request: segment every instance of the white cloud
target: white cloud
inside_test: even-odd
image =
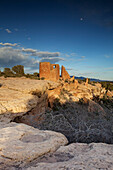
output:
[[[17,44],[15,42],[14,44],[8,43],[0,43],[0,45],[2,45],[5,47],[1,47],[0,50],[0,67],[4,68],[5,67],[12,67],[16,65],[23,65],[27,71],[27,69],[31,70],[31,73],[34,70],[38,70],[39,66],[39,62],[45,62],[56,63],[60,61],[64,61],[65,60],[61,57],[59,52],[50,52],[40,51],[30,48],[18,48]]]
[[[44,57],[48,57],[46,58],[51,57],[59,57],[60,55],[60,53],[58,52],[54,52],[42,51],[38,51],[40,52],[33,53],[32,56],[37,56],[41,58]]]
[[[61,61],[65,61],[65,59],[60,57],[46,57],[44,58],[43,58],[39,61],[42,62],[49,62],[53,64],[58,62]]]
[[[12,33],[9,29],[5,29],[6,32],[8,33]]]
[[[85,58],[87,57],[84,56],[82,56],[78,58],[77,61],[81,61],[86,60]]]
[[[13,47],[19,45],[17,43],[11,44],[13,43],[2,43],[1,41],[0,45],[5,46],[12,46]]]
[[[69,55],[74,56],[78,56],[77,53],[72,53]]]
[[[24,52],[31,53],[36,53],[38,51],[30,48],[28,48],[24,49],[26,48],[22,48],[23,53]]]
[[[73,70],[73,68],[66,68],[66,70]]]
[[[23,65],[27,67],[35,67],[37,65],[38,61],[38,60],[33,59],[26,55],[24,55],[20,49],[15,49],[11,47],[4,47],[0,48],[0,67],[11,67],[15,65],[19,64]]]

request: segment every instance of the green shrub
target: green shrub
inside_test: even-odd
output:
[[[84,81],[80,79],[76,79],[78,80],[78,83],[82,84]]]
[[[12,67],[12,69],[18,78],[19,77],[24,76],[24,66],[22,65],[19,65]]]
[[[53,111],[58,111],[61,106],[60,101],[59,97],[58,99],[57,97],[54,101],[53,106]]]
[[[40,77],[39,77],[35,75],[34,77],[34,74],[25,74],[25,77],[28,78],[33,79],[40,80]]]
[[[10,68],[4,68],[4,75],[5,79],[7,77],[15,77],[15,75]]]
[[[39,99],[42,95],[43,94],[39,91],[37,91],[39,92],[35,91],[31,93],[33,94],[31,95],[35,95],[39,97]]]
[[[113,82],[108,82],[104,81],[106,82],[100,82],[103,88],[106,88],[104,89],[108,90],[112,91],[113,89]]]
[[[34,74],[33,72],[34,77],[39,77],[39,73],[35,72]]]
[[[83,98],[80,98],[78,104],[80,104],[80,105],[84,104],[84,102]]]
[[[43,80],[46,78],[44,77],[39,78],[42,80]]]

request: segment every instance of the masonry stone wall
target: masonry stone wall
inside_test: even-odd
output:
[[[40,62],[39,67],[39,73],[41,79],[43,77],[48,80],[50,77],[50,63],[48,62]]]
[[[86,80],[85,85],[87,86],[88,85],[88,81],[89,81],[87,77]]]
[[[56,81],[59,80],[59,71],[60,73],[59,69],[59,65],[57,64],[51,64],[48,62],[40,62],[39,70],[40,78],[44,77],[46,80]]]
[[[60,69],[59,64],[51,64],[48,62],[40,62],[39,69],[39,74],[41,79],[43,77],[47,80],[55,81],[59,80],[60,73]],[[63,65],[61,69],[61,73],[62,79],[65,79],[63,80],[68,79],[70,78],[70,77],[64,66]]]
[[[62,66],[61,71],[61,75],[62,79],[66,80],[64,79],[70,79],[70,76],[66,70],[64,66]]]

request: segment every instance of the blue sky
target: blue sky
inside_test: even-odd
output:
[[[0,68],[2,69],[5,67],[12,67],[15,65],[20,64],[24,65],[26,72],[38,72],[38,68],[39,62],[44,61],[48,61],[52,63],[57,63],[65,66],[70,75],[90,77],[94,78],[98,78],[104,80],[113,80],[113,0],[15,0],[6,0],[0,3]]]

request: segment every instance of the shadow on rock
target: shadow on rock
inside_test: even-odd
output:
[[[13,121],[19,123],[24,123],[39,129],[44,130],[50,130],[62,133],[66,136],[70,143],[75,142],[89,143],[94,142],[113,143],[113,112],[109,112],[109,110],[106,111],[104,107],[94,101],[90,100],[82,100],[82,98],[79,102],[67,101],[66,103],[62,104],[57,100],[53,103],[53,108],[50,108],[50,104],[48,104],[48,108],[46,109],[45,113],[39,112],[38,107],[36,107],[22,116],[20,116],[16,117]]]

